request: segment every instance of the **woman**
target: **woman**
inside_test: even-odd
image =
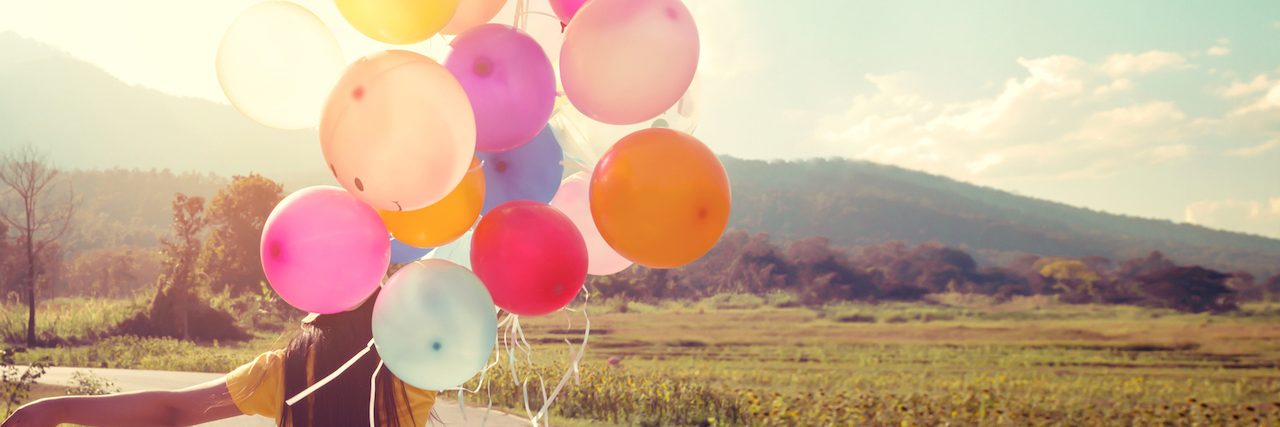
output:
[[[377,292],[357,309],[337,314],[310,316],[304,320],[301,331],[284,349],[267,352],[219,379],[177,391],[145,391],[102,396],[70,396],[42,399],[23,406],[4,422],[0,427],[43,427],[66,423],[96,426],[179,426],[192,425],[240,415],[260,415],[274,418],[279,426],[298,427],[360,426],[369,424],[370,379],[379,362],[376,350],[372,350],[335,379],[292,406],[287,406],[284,401],[337,369],[366,346],[371,338],[371,314]],[[424,426],[429,418],[436,393],[412,387],[395,378],[387,369],[380,369],[376,382],[376,417],[378,426]]]

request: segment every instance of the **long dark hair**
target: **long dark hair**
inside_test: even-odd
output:
[[[371,316],[377,291],[358,308],[346,312],[316,316],[313,320],[303,323],[301,330],[289,343],[284,351],[284,378],[285,400],[297,394],[337,369],[365,347],[372,337]],[[291,406],[283,404],[278,426],[309,427],[336,427],[367,426],[369,422],[368,401],[370,394],[370,378],[380,361],[375,348],[339,376],[310,395]],[[379,371],[376,381],[377,422],[386,426],[399,427],[400,416],[396,399],[408,403],[409,398],[402,382],[395,380],[389,370],[384,367]],[[307,366],[309,356],[313,360],[312,374],[309,379]],[[423,424],[414,419],[415,426]]]

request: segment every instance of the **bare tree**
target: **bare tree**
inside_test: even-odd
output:
[[[50,165],[41,153],[31,146],[25,146],[7,153],[0,164],[0,182],[8,188],[0,188],[4,203],[0,208],[0,220],[8,224],[17,234],[20,249],[26,251],[26,273],[23,279],[27,296],[28,316],[26,340],[28,346],[36,346],[36,295],[37,277],[42,270],[38,264],[44,251],[53,243],[59,240],[69,229],[76,204],[74,190],[68,183],[66,200],[55,200],[52,193],[58,182],[59,171]]]

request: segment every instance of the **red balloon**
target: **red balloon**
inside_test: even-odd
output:
[[[496,306],[518,315],[536,316],[551,313],[565,306],[574,299],[584,284],[587,273],[587,251],[585,241],[572,221],[564,214],[547,204],[519,199],[500,205],[482,217],[473,234],[471,260],[474,271],[489,291]]]

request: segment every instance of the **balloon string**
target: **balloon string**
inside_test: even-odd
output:
[[[383,361],[380,360],[371,377],[370,382],[369,411],[369,426],[376,426],[375,412],[376,380],[378,375],[383,366]]]
[[[286,401],[287,406],[292,406],[298,401],[306,397],[316,391],[336,378],[361,358],[370,352],[374,345],[374,341],[371,339],[365,348],[352,357],[339,368],[321,380],[295,395]]]
[[[583,340],[579,349],[572,357],[570,366],[554,389],[549,397],[546,396],[544,387],[544,403],[536,416],[530,419],[536,426],[541,418],[546,416],[551,405],[567,383],[572,377],[577,384],[580,363],[585,354],[590,333],[590,319],[588,315],[587,308],[589,300],[589,291],[585,285],[582,290],[584,297],[583,305],[580,310],[582,312],[585,322]],[[565,343],[570,346],[570,350],[572,353],[572,343],[566,338]]]
[[[535,15],[548,17],[557,20],[555,21],[560,21],[559,17],[553,14],[548,13],[539,11],[523,11],[523,16]]]

